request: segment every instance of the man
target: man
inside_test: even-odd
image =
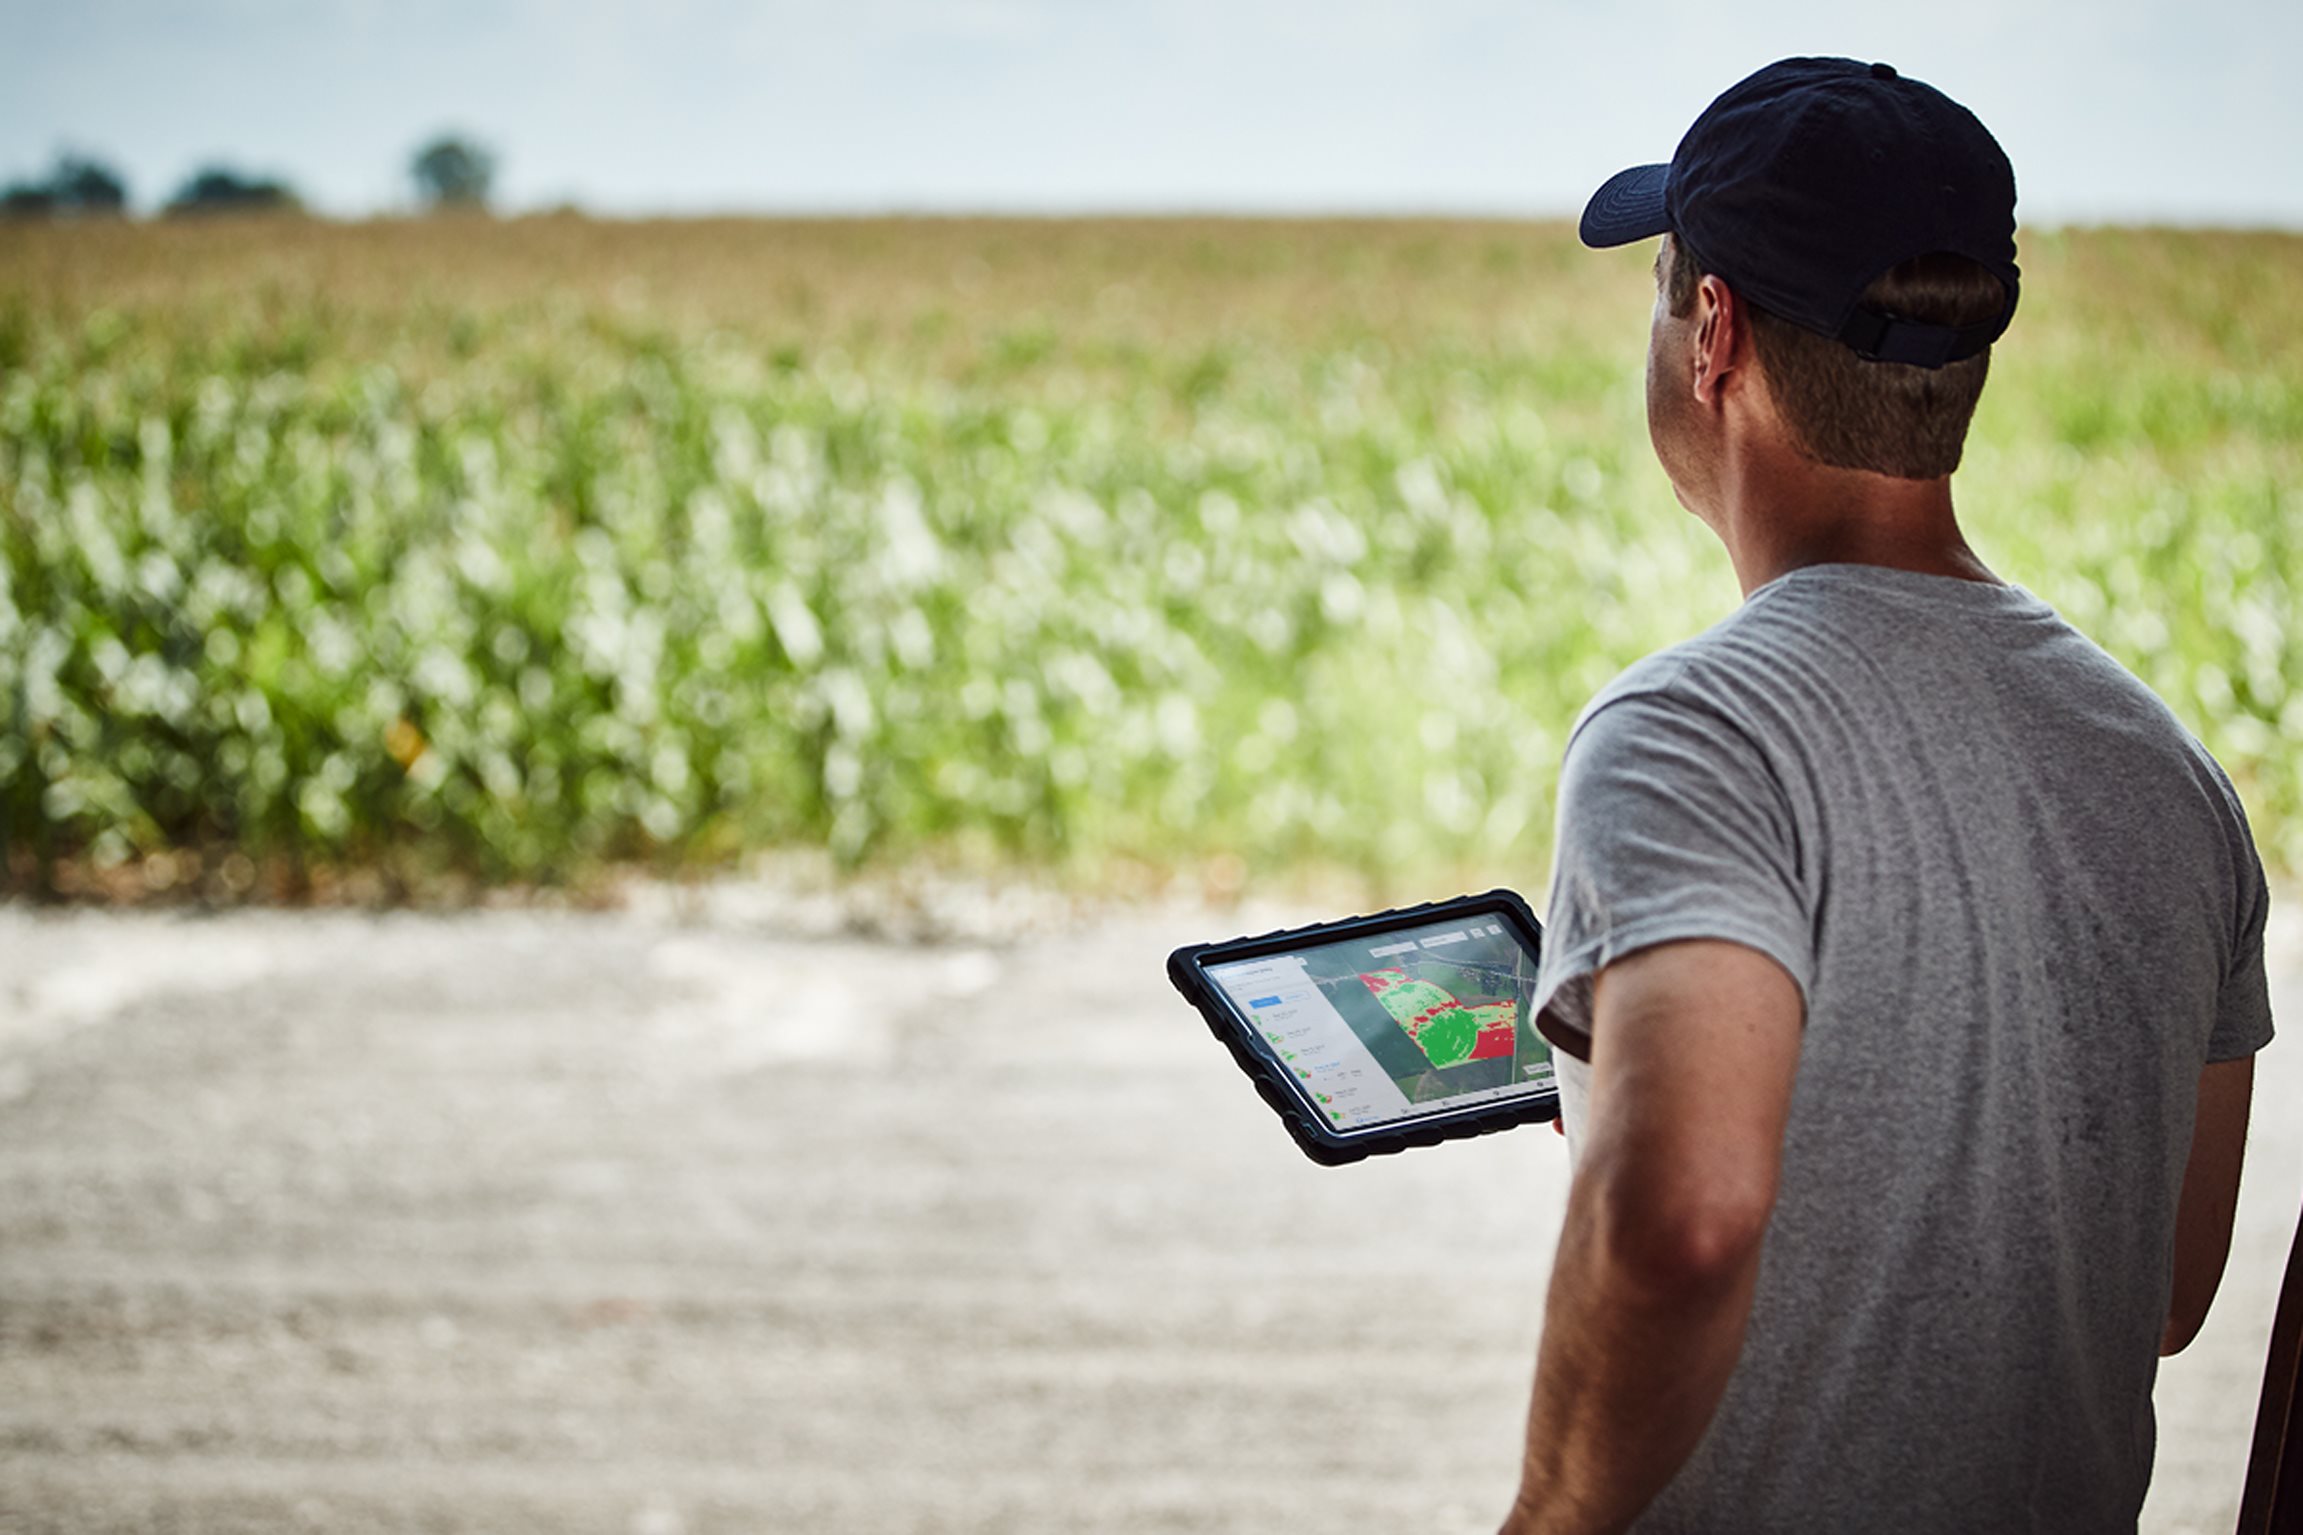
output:
[[[2151,1470],[2155,1360],[2190,1340],[2214,1295],[2228,1245],[2256,1052],[2271,1036],[2262,951],[2266,888],[2237,797],[2210,757],[2138,681],[2026,591],[1997,580],[1961,537],[1948,486],[1995,341],[2015,309],[2014,176],[1996,142],[1965,108],[1885,65],[1805,58],[1769,65],[1714,101],[1665,165],[1625,171],[1593,197],[1581,233],[1595,247],[1662,235],[1647,374],[1651,439],[1681,501],[1725,542],[1746,602],[1719,626],[1634,666],[1588,706],[1565,753],[1539,1021],[1559,1052],[1576,1171],[1546,1310],[1521,1490],[1506,1531],[2132,1531]]]

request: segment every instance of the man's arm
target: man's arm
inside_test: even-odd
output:
[[[1626,1527],[1682,1466],[1712,1419],[1741,1348],[1764,1234],[1773,1206],[1803,1020],[1798,986],[1774,960],[1742,944],[1705,940],[1662,944],[1609,965],[1594,978],[1589,1113],[1547,1301],[1521,1489],[1504,1535],[1620,1530]]]
[[[2184,1176],[2177,1217],[2172,1292],[2159,1353],[2170,1356],[2188,1345],[2203,1325],[2223,1274],[2231,1241],[2252,1092],[2254,1061],[2252,1056],[2207,1064],[2199,1077],[2194,1135]]]

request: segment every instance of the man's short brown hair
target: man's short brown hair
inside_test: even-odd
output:
[[[1865,359],[1842,342],[1817,334],[1754,305],[1745,305],[1759,362],[1799,450],[1818,463],[1913,479],[1947,476],[1959,465],[1967,430],[1988,371],[1989,349],[1937,369]],[[1902,262],[1871,282],[1858,303],[1901,317],[1958,326],[1977,323],[1997,314],[2006,297],[1997,278],[1974,261],[1941,252]],[[1672,238],[1662,259],[1665,298],[1672,316],[1691,314],[1704,268],[1682,242]]]

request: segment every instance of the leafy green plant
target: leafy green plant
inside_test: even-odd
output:
[[[706,867],[761,847],[823,845],[848,862],[967,852],[1089,871],[1113,856],[1166,864],[1224,853],[1260,870],[1324,862],[1400,880],[1471,868],[1539,878],[1557,753],[1580,702],[1625,663],[1727,611],[1736,597],[1722,556],[1677,508],[1647,449],[1641,401],[1645,268],[1597,257],[1572,268],[1552,227],[1157,225],[1134,246],[1086,226],[958,225],[891,251],[889,226],[672,226],[657,240],[758,253],[767,276],[618,275],[617,230],[531,220],[455,230],[483,257],[400,227],[292,229],[320,255],[252,300],[231,285],[279,254],[228,229],[11,232],[0,253],[0,813],[10,882],[42,884],[58,858],[104,867],[188,849],[264,862],[561,882],[628,860]],[[2292,530],[2303,412],[2303,240],[2107,231],[2031,238],[2025,313],[2000,352],[1959,492],[1985,557],[2059,605],[2159,688],[2240,777],[2267,848],[2303,865],[2303,695],[2291,695],[2303,558]],[[65,276],[61,253],[87,258],[104,281]],[[761,287],[809,299],[755,312]]]

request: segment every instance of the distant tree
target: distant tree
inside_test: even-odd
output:
[[[291,210],[300,206],[298,198],[286,184],[276,179],[250,177],[226,166],[212,165],[199,170],[180,187],[165,209],[171,215],[223,212]]]
[[[110,168],[93,159],[67,152],[59,155],[50,174],[45,180],[14,183],[0,189],[0,213],[16,217],[43,217],[58,214],[85,215],[117,215],[125,210],[126,190],[122,179]]]
[[[50,186],[60,207],[92,213],[121,213],[125,208],[127,196],[125,182],[111,168],[91,158],[73,154],[60,155],[50,179]]]
[[[445,133],[421,147],[411,159],[410,172],[420,200],[428,209],[478,209],[485,206],[493,183],[495,164],[493,153],[467,138]]]
[[[12,218],[42,218],[52,215],[55,209],[55,197],[52,189],[44,183],[19,182],[10,184],[0,191],[0,213]]]

